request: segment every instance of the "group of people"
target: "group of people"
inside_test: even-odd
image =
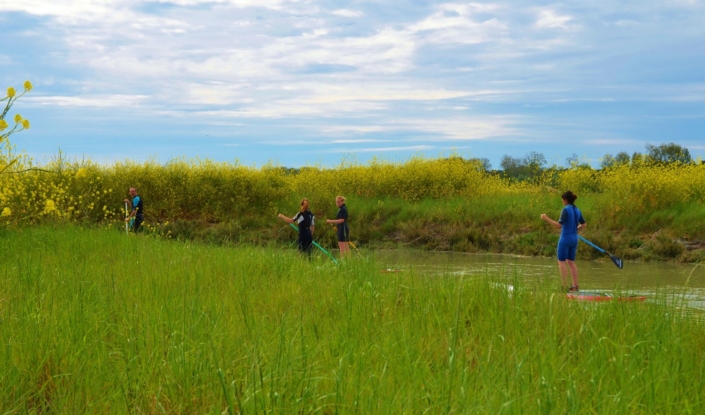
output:
[[[555,222],[545,214],[541,214],[541,218],[553,227],[562,229],[557,248],[558,263],[562,286],[567,287],[570,292],[579,291],[577,266],[575,262],[578,243],[578,232],[586,226],[585,220],[580,210],[574,205],[578,196],[571,191],[567,191],[561,195],[563,206],[559,220]],[[304,198],[301,202],[300,209],[294,217],[290,218],[280,213],[278,217],[291,224],[295,224],[298,229],[298,249],[310,257],[315,229],[315,217],[310,210],[308,199]],[[346,199],[342,196],[336,196],[335,201],[338,211],[335,219],[326,219],[327,223],[333,225],[336,230],[339,249],[342,258],[350,254],[348,211],[345,203]],[[130,199],[123,199],[130,210],[125,220],[134,232],[138,232],[144,220],[144,204],[136,188],[129,188]],[[571,284],[568,288],[568,272],[571,276]]]
[[[571,191],[567,191],[561,195],[564,207],[558,221],[551,220],[546,214],[541,214],[540,218],[553,226],[561,229],[561,234],[557,248],[557,254],[562,286],[572,292],[579,291],[578,276],[578,270],[575,262],[578,243],[578,232],[587,225],[581,212],[575,205],[577,195]],[[298,247],[300,251],[310,255],[315,227],[315,218],[309,207],[309,200],[304,198],[301,202],[300,210],[294,217],[290,218],[280,213],[278,217],[289,223],[296,224],[299,230]],[[349,242],[348,213],[344,196],[337,196],[335,202],[339,209],[335,219],[327,219],[327,223],[337,226],[337,236],[341,257],[345,256],[350,253]],[[570,271],[572,283],[568,288],[567,276]]]
[[[291,224],[296,224],[299,232],[298,241],[298,249],[310,256],[313,243],[313,234],[315,230],[315,218],[309,207],[309,200],[305,198],[301,200],[301,206],[299,211],[294,217],[290,218],[280,213],[278,217]],[[333,225],[336,230],[338,243],[341,257],[344,257],[350,254],[349,239],[348,212],[345,203],[346,199],[342,196],[337,196],[335,202],[338,208],[336,219],[326,219],[327,223]]]

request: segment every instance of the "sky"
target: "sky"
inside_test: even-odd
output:
[[[167,161],[174,158],[205,158],[259,166],[270,163],[292,167],[311,165],[334,166],[344,161],[367,163],[372,157],[401,162],[414,156],[441,157],[453,154],[487,159],[497,169],[503,156],[521,157],[530,152],[542,152],[549,164],[564,165],[571,155],[597,166],[606,153],[645,151],[645,146],[674,142],[689,149],[693,156],[705,155],[705,5],[703,1],[545,1],[449,2],[437,1],[137,0],[0,0],[0,27],[4,28],[0,57],[0,87],[20,87],[29,79],[35,88],[16,103],[11,114],[19,113],[33,123],[31,129],[12,136],[13,143],[42,163],[62,151],[65,155],[107,163],[122,159]]]

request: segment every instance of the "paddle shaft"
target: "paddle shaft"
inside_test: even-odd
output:
[[[582,240],[584,242],[591,246],[597,250],[602,253],[608,254],[609,255],[605,250],[594,244],[583,237],[579,235],[578,234],[578,238]]]
[[[577,237],[600,252],[609,256],[614,264],[620,269],[624,268],[623,267],[623,263],[622,259],[608,252],[596,245],[579,235]]]
[[[336,264],[338,263],[336,259],[327,251],[314,241],[312,241],[313,246],[314,245],[323,252],[331,258]],[[299,230],[297,226],[292,223],[290,223],[290,226],[294,229],[298,231]]]
[[[126,235],[130,234],[129,233],[129,226],[127,221],[126,220],[125,225]],[[128,216],[128,205],[129,204],[125,203],[125,211],[126,219]]]

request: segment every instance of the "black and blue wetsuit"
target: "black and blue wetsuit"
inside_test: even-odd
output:
[[[557,248],[558,261],[564,261],[568,260],[575,261],[577,251],[578,239],[577,227],[581,224],[585,224],[585,221],[579,209],[574,204],[568,204],[563,209],[559,220],[558,221],[562,226],[561,234]]]
[[[311,249],[313,241],[311,230],[310,227],[315,226],[314,221],[314,215],[308,210],[297,213],[293,219],[297,224],[299,232],[298,243],[298,249],[302,252],[307,253],[310,257],[311,253]]]
[[[337,224],[337,236],[338,242],[348,242],[349,240],[348,214],[348,212],[345,204],[342,204],[337,212],[336,219],[344,219],[344,222]]]
[[[134,218],[131,222],[131,226],[134,233],[139,231],[144,220],[144,214],[143,201],[139,195],[136,195],[132,201],[133,212],[135,212]]]

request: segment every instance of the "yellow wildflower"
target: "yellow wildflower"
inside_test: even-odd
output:
[[[19,123],[22,122],[23,119],[21,115],[20,114],[16,114],[14,118],[15,123]]]
[[[1,131],[8,127],[8,125],[6,121],[4,120],[0,120],[0,131]]]
[[[46,214],[56,211],[56,207],[54,201],[50,199],[47,199],[45,203],[45,207],[43,213]]]
[[[26,91],[30,91],[33,87],[33,86],[30,81],[26,80],[23,85],[25,90]]]
[[[7,90],[7,96],[10,98],[14,97],[16,93],[15,89],[12,87],[8,87]]]
[[[11,216],[12,212],[10,208],[9,207],[5,207],[0,215],[2,217],[6,217]]]
[[[24,129],[28,129],[30,128],[30,124],[29,120],[24,119],[22,122],[22,125]]]
[[[85,168],[79,168],[75,175],[75,178],[82,178],[87,176],[87,173]]]

